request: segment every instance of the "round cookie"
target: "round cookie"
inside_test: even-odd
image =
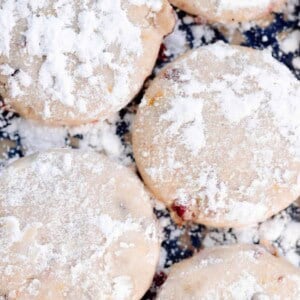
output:
[[[239,299],[259,300],[282,299],[297,300],[300,293],[300,273],[298,269],[283,259],[273,256],[262,247],[251,245],[235,245],[233,246],[224,246],[203,250],[198,254],[191,258],[174,265],[171,269],[167,279],[159,294],[158,299],[224,299],[228,300]]]
[[[159,245],[158,230],[148,195],[142,184],[131,170],[113,163],[103,156],[94,153],[71,150],[54,150],[19,159],[5,170],[0,178],[0,299],[140,299],[151,284],[159,254]]]
[[[261,18],[273,12],[279,11],[287,0],[170,0],[170,3],[187,12],[191,14],[196,15],[210,22],[215,22],[227,24],[228,23],[242,22],[249,21]]]
[[[237,46],[216,43],[187,53],[163,69],[150,85],[140,106],[135,120],[133,132],[133,148],[137,165],[144,181],[157,198],[163,202],[181,218],[177,221],[191,221],[217,227],[237,227],[253,224],[264,220],[286,207],[300,195],[300,84],[286,67],[275,60],[268,52]]]
[[[157,56],[163,36],[171,31],[175,23],[172,9],[167,0],[138,1],[134,0],[103,0],[97,1],[75,0],[54,1],[50,0],[36,2],[31,0],[18,1],[0,0],[1,29],[0,40],[0,92],[7,106],[25,117],[56,125],[77,125],[108,117],[122,108],[138,93],[145,79],[151,72]]]

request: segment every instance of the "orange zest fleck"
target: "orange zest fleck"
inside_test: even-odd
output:
[[[164,95],[163,91],[158,91],[153,97],[148,100],[148,106],[153,106],[154,104],[158,99],[163,97]]]
[[[276,192],[278,192],[280,188],[281,187],[277,184],[274,184],[273,186],[273,190]]]

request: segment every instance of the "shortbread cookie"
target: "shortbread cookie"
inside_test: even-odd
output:
[[[278,62],[267,52],[236,46],[217,43],[187,53],[166,67],[154,80],[148,89],[136,117],[133,132],[133,148],[138,168],[145,182],[157,198],[164,202],[184,220],[190,220],[208,225],[224,227],[249,225],[266,219],[289,205],[300,196],[300,85],[287,68]]]
[[[238,22],[249,21],[260,18],[266,16],[272,12],[279,11],[287,0],[170,0],[170,3],[187,12],[191,14],[196,15],[210,22],[227,23],[233,23]]]
[[[118,299],[140,299],[151,284],[159,254],[159,242],[158,233],[149,198],[142,184],[130,170],[111,162],[103,156],[93,153],[85,153],[73,150],[52,150],[19,160],[7,168],[0,177],[0,299]]]
[[[222,246],[203,250],[192,258],[179,263],[172,267],[167,280],[163,286],[157,299],[180,300],[186,299],[193,300],[199,299],[208,300],[213,299],[236,300],[240,299],[259,300],[284,299],[295,300],[299,299],[300,291],[300,271],[283,259],[273,256],[260,246],[248,245],[235,245],[233,246]]]
[[[157,56],[163,36],[172,30],[174,23],[172,8],[166,0],[113,0],[88,1],[84,0],[44,1],[36,1],[28,0],[20,1],[0,0],[1,31],[0,36],[0,93],[5,99],[6,104],[26,118],[38,119],[51,124],[77,125],[108,117],[122,108],[137,94],[145,79],[151,72]]]

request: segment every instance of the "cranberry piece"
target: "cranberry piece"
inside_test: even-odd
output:
[[[153,280],[156,287],[159,287],[166,281],[167,277],[166,273],[165,273],[161,271],[161,272],[155,274],[154,279],[155,280]]]
[[[164,61],[166,61],[168,57],[167,56],[165,53],[166,49],[167,50],[165,45],[163,44],[162,44],[159,51],[159,55],[158,56],[159,60]]]
[[[175,211],[180,218],[184,218],[183,217],[187,209],[185,206],[177,204],[173,204],[172,206],[172,210]]]
[[[277,279],[278,282],[283,282],[284,276],[279,276]]]

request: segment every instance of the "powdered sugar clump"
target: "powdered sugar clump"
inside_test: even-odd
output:
[[[291,32],[280,44],[281,49],[286,53],[298,51],[300,47],[300,30],[296,30],[296,31]]]
[[[192,99],[188,102],[183,98],[177,97],[172,104],[172,108],[160,117],[160,120],[163,120],[171,122],[171,126],[168,128],[168,132],[173,135],[181,131],[182,137],[182,143],[195,154],[203,147],[205,146],[205,140],[203,120],[200,118],[203,106],[202,102],[197,99]],[[190,90],[189,93],[193,93]]]

